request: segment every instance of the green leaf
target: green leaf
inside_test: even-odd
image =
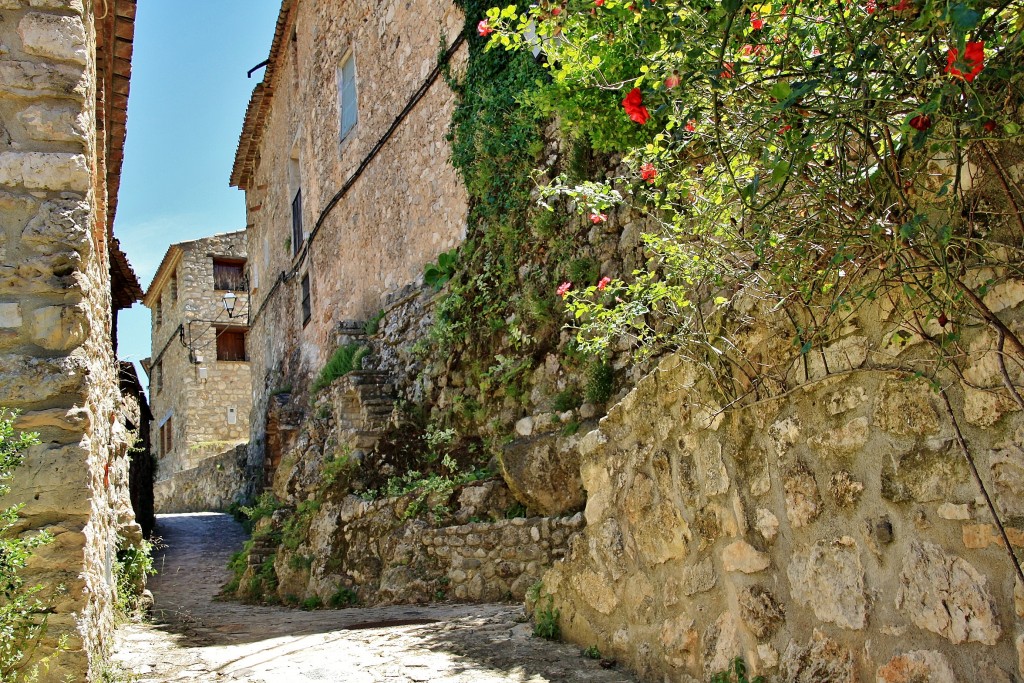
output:
[[[950,10],[950,17],[957,28],[964,32],[971,30],[978,24],[981,18],[980,13],[963,4],[956,4]]]
[[[771,178],[771,182],[776,183],[782,182],[788,175],[790,169],[790,165],[786,160],[781,160],[773,166]]]
[[[780,101],[784,100],[790,97],[792,90],[791,86],[786,82],[780,81],[773,85],[770,91],[770,95],[777,100]]]

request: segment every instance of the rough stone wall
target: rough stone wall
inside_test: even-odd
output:
[[[150,394],[154,417],[151,439],[159,458],[157,480],[161,482],[200,465],[208,458],[228,452],[248,438],[248,420],[252,402],[250,364],[243,361],[221,361],[217,359],[217,335],[219,327],[246,328],[248,294],[238,290],[234,318],[228,318],[223,305],[224,291],[215,288],[213,256],[245,260],[246,242],[244,230],[172,245],[144,301],[151,310],[153,354],[149,362]],[[163,497],[169,491],[176,490],[176,486],[159,486],[158,511],[193,504]],[[161,448],[160,430],[170,417],[173,431],[172,450],[166,453]],[[229,408],[234,408],[234,425],[229,422]],[[156,306],[161,309],[161,322],[157,325]],[[161,375],[158,389],[154,375],[158,371]],[[191,347],[182,346],[180,338]]]
[[[884,342],[898,325],[888,321],[884,310],[867,309],[819,358],[796,359],[788,375],[794,387],[777,398],[727,410],[712,373],[670,356],[583,439],[581,473],[587,495],[585,531],[572,539],[567,557],[544,576],[543,592],[553,596],[567,638],[625,662],[648,680],[703,681],[739,655],[755,670],[782,681],[1012,681],[1023,675],[1022,593],[979,488],[973,480],[941,397],[911,373],[868,369],[905,360],[921,350]],[[997,409],[977,410],[977,388],[990,401],[1007,397],[994,365],[995,335],[966,330],[965,345],[972,350],[963,392],[956,382],[947,385],[956,419],[1016,548],[1024,545],[1020,503],[1024,489],[1023,415],[1007,399]],[[991,303],[1018,328],[1022,289],[1017,285],[988,294]],[[785,339],[761,324],[758,348],[769,357],[785,358]]]
[[[154,487],[156,506],[162,513],[178,513],[208,511],[225,511],[241,498],[245,482],[245,466],[247,459],[247,444],[242,444],[236,448],[205,459],[196,467],[183,471],[157,482]]]
[[[272,95],[265,123],[255,132],[258,151],[250,177],[245,182],[253,290],[253,339],[259,340],[252,351],[255,396],[252,440],[258,459],[270,393],[286,385],[298,383],[319,370],[331,353],[334,327],[342,320],[366,318],[382,307],[385,295],[420,277],[425,264],[461,241],[465,231],[466,197],[449,159],[445,134],[455,98],[442,79],[437,81],[326,219],[305,255],[295,256],[291,237],[292,199],[301,186],[304,232],[309,235],[322,211],[393,122],[437,62],[439,36],[445,32],[450,42],[461,28],[462,16],[448,0],[415,0],[410,3],[386,2],[369,7],[356,3],[299,1],[284,4],[280,39],[275,41],[271,82],[264,84]],[[358,121],[343,141],[339,140],[338,69],[349,50],[355,55],[358,93]],[[311,281],[312,319],[304,327],[301,310],[301,280],[307,273]]]
[[[282,547],[249,554],[250,573],[256,571],[271,556],[278,579],[277,596],[285,601],[316,596],[327,602],[343,587],[354,592],[362,604],[422,603],[449,600],[478,602],[521,600],[551,564],[564,555],[568,537],[583,527],[583,516],[492,519],[505,511],[493,509],[494,503],[512,500],[501,482],[491,481],[465,487],[458,493],[459,509],[456,517],[487,520],[434,528],[423,521],[406,519],[405,512],[417,495],[366,501],[351,495],[340,501],[327,501],[313,514],[305,540],[293,549]]]
[[[111,337],[111,303],[108,240],[107,152],[105,138],[96,134],[101,115],[97,110],[96,40],[91,3],[78,0],[35,2],[8,0],[0,4],[0,119],[4,124],[0,157],[0,250],[3,254],[0,283],[0,405],[21,410],[18,427],[39,432],[41,444],[33,448],[15,480],[10,500],[25,503],[18,532],[45,528],[56,537],[33,559],[30,578],[52,588],[62,583],[68,590],[55,606],[45,650],[61,632],[70,636],[69,648],[50,670],[46,680],[85,680],[89,667],[106,649],[113,626],[113,566],[119,534],[136,536],[128,492],[128,448],[134,438],[126,429]],[[134,3],[107,3],[112,12],[134,13]]]

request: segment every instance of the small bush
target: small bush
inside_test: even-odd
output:
[[[555,411],[562,412],[578,408],[581,404],[581,398],[577,390],[573,387],[569,387],[555,395],[552,406]]]
[[[382,309],[368,319],[364,327],[364,331],[367,336],[374,336],[379,330],[380,323],[385,315],[385,311]]]
[[[360,369],[364,358],[370,351],[369,347],[352,343],[339,346],[322,370],[312,386],[312,390],[315,394],[328,386],[336,380],[354,370]]]
[[[715,673],[710,680],[710,683],[765,683],[764,677],[758,676],[752,679],[748,679],[745,662],[742,658],[738,657],[733,660],[730,667],[724,671]]]
[[[333,608],[339,608],[353,606],[359,604],[359,598],[357,592],[350,588],[345,586],[340,586],[336,592],[330,597],[328,603]]]
[[[596,660],[601,659],[601,654],[599,648],[595,645],[591,645],[582,651],[582,656],[587,658]]]
[[[560,614],[560,610],[553,607],[553,597],[549,595],[546,606],[542,607],[538,606],[534,612],[535,621],[534,626],[533,635],[539,637],[549,640],[555,641],[560,639],[561,635],[559,620]]]
[[[125,616],[133,616],[140,610],[142,591],[145,585],[146,577],[156,573],[152,558],[153,544],[143,539],[141,546],[126,545],[118,549],[114,569],[117,591],[117,608]]]
[[[609,362],[602,360],[596,360],[588,368],[585,398],[587,402],[595,404],[603,404],[611,398],[614,388],[614,370]]]
[[[312,596],[301,601],[301,609],[309,611],[320,609],[323,607],[323,600],[318,596]]]

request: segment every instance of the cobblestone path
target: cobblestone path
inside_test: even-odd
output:
[[[482,683],[578,681],[592,683],[621,683],[635,680],[622,671],[602,668],[598,662],[581,657],[578,648],[533,638],[519,605],[483,605],[405,606],[309,611],[214,601],[214,597],[229,577],[225,564],[246,538],[242,527],[226,514],[160,515],[157,532],[167,547],[156,557],[159,574],[149,582],[156,601],[151,624],[128,624],[117,633],[114,660],[140,683],[175,681],[243,681],[247,683],[300,683],[306,681],[357,683],[397,683],[431,681],[442,683]]]

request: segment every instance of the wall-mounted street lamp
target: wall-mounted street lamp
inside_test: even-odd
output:
[[[224,294],[222,303],[229,318],[234,318],[236,317],[234,313],[237,301],[237,297],[233,292],[229,291]],[[239,313],[237,317],[240,317],[244,314]]]

